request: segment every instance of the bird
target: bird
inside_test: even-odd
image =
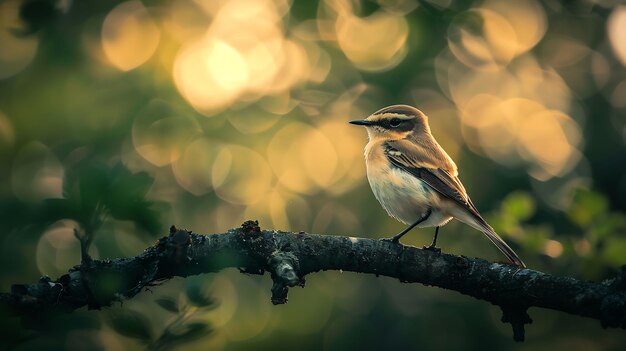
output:
[[[436,227],[432,244],[423,248],[440,252],[436,245],[440,227],[455,219],[480,231],[514,264],[523,268],[527,267],[519,257],[482,217],[470,198],[465,188],[458,177],[458,169],[454,161],[438,143],[431,132],[427,116],[417,108],[407,105],[393,105],[380,109],[363,120],[353,120],[348,123],[366,127],[369,140],[365,147],[365,157],[368,180],[375,197],[390,216],[409,226],[393,237],[384,239],[398,244],[401,238],[415,227]]]

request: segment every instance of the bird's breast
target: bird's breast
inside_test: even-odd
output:
[[[399,168],[392,166],[384,155],[382,159],[367,159],[367,174],[370,185],[376,198],[389,215],[407,224],[413,223],[431,207],[436,212],[436,203],[440,197],[426,184],[409,173]],[[433,218],[423,225],[426,226],[439,225],[442,219],[434,218],[439,216],[439,213],[433,213]]]

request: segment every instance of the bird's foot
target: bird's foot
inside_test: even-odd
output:
[[[440,248],[436,246],[431,244],[432,245],[424,246],[423,245],[423,249],[426,250],[434,252],[438,254],[442,253],[441,252],[441,248]]]

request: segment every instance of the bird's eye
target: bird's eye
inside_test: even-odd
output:
[[[394,118],[389,121],[389,125],[392,127],[397,127],[401,124],[402,120],[398,118]]]

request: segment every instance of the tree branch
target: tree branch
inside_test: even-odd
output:
[[[297,285],[304,286],[304,277],[308,274],[324,270],[339,270],[390,276],[407,283],[419,283],[456,291],[499,306],[503,312],[502,321],[512,325],[515,340],[521,341],[524,337],[524,325],[531,322],[526,310],[530,307],[541,307],[599,320],[603,327],[626,327],[626,266],[616,278],[600,282],[584,281],[567,277],[559,277],[506,264],[488,262],[484,260],[435,252],[373,239],[260,230],[256,221],[247,221],[240,227],[223,234],[199,235],[172,227],[169,234],[136,257],[86,262],[73,268],[55,281],[43,276],[38,283],[13,285],[11,293],[0,293],[0,306],[14,314],[26,317],[47,312],[69,311],[86,306],[91,309],[97,309],[134,296],[144,289],[176,276],[184,277],[204,273],[215,272],[228,267],[238,267],[242,273],[259,274],[269,271],[273,280],[272,299],[273,304],[287,303],[288,288]]]

